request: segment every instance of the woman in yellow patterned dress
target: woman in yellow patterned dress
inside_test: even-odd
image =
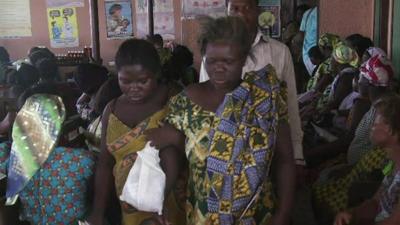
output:
[[[146,142],[144,131],[151,128],[156,128],[161,120],[166,116],[167,112],[165,105],[171,95],[167,86],[159,83],[157,77],[161,69],[160,60],[154,47],[148,42],[144,40],[131,40],[123,42],[116,55],[116,63],[118,71],[119,86],[123,94],[109,103],[105,108],[102,119],[102,132],[101,149],[96,176],[93,210],[88,220],[93,225],[104,224],[104,218],[107,202],[111,195],[112,187],[114,182],[117,197],[121,194],[130,170],[135,162],[138,152],[145,147]],[[139,211],[125,202],[120,201],[123,225],[139,225],[164,223],[166,219],[174,224],[185,224],[184,215],[176,200],[175,195],[171,194],[165,197],[164,209],[169,213],[161,218],[154,213]],[[175,151],[171,148],[165,148],[160,151],[161,164],[167,176],[166,193],[173,188],[174,181],[180,167],[175,161]]]
[[[216,224],[220,225],[233,224],[270,224],[279,225],[288,224],[294,188],[294,169],[293,154],[290,143],[290,136],[288,131],[286,106],[283,95],[285,90],[277,79],[274,69],[270,65],[260,71],[248,73],[241,79],[243,67],[251,46],[245,23],[240,19],[233,16],[215,19],[210,19],[204,26],[199,39],[202,53],[206,60],[206,69],[210,77],[210,81],[189,86],[182,92],[169,101],[169,113],[166,120],[167,124],[163,128],[150,130],[147,137],[156,147],[171,146],[184,150],[189,163],[188,196],[186,203],[187,224],[194,225]],[[272,190],[270,174],[277,172],[278,202]],[[276,166],[271,169],[272,157]]]

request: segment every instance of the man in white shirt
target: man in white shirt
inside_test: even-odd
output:
[[[264,38],[258,28],[257,22],[259,13],[257,8],[255,13],[249,5],[250,4],[255,4],[256,0],[228,0],[228,15],[242,17],[248,26],[249,33],[253,38],[254,40],[251,52],[247,59],[245,66],[243,68],[243,74],[250,71],[257,71],[270,64],[275,68],[278,78],[286,83],[288,90],[288,99],[289,121],[294,153],[297,164],[304,164],[304,159],[302,146],[303,132],[301,128],[301,122],[299,114],[295,76],[293,63],[291,54],[287,46],[282,43],[271,38]],[[200,83],[209,80],[209,78],[204,66],[205,59],[203,58],[200,71]]]

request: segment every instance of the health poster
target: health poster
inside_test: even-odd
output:
[[[133,30],[132,19],[132,8],[131,1],[105,1],[106,18],[107,18],[106,24],[107,34],[107,39],[128,39],[134,36]]]
[[[63,7],[84,7],[85,3],[85,0],[47,0],[47,6],[48,8]]]
[[[182,1],[183,7],[183,17],[186,18],[195,18],[199,16],[205,16],[203,15],[215,17],[222,16],[226,14],[226,9],[225,0],[184,0]]]
[[[48,20],[48,25],[50,37],[50,44],[52,48],[60,48],[79,47],[79,33],[78,29],[76,13],[76,9],[72,7],[71,8],[47,8]]]
[[[269,36],[275,38],[279,38],[281,35],[281,0],[260,0],[259,3],[260,9],[261,7],[262,12],[259,16],[259,25],[261,30],[264,35]]]
[[[0,38],[15,38],[32,36],[31,25],[30,0],[0,0]]]
[[[171,40],[175,39],[175,24],[174,15],[173,0],[154,0],[154,8],[153,13],[154,17],[154,33],[162,35],[165,40]],[[148,5],[147,0],[137,0],[136,3],[136,21],[138,33],[138,37],[144,37],[149,34],[148,23]]]

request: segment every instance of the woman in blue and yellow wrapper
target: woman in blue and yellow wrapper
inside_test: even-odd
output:
[[[243,80],[241,78],[243,65],[250,50],[251,45],[245,23],[240,19],[233,16],[206,20],[199,38],[201,52],[205,58],[205,66],[211,81],[189,86],[182,92],[169,101],[168,106],[170,111],[165,126],[148,132],[148,137],[154,145],[160,147],[172,145],[185,152],[189,164],[188,195],[186,206],[187,224],[193,225],[216,224],[288,224],[293,195],[294,181],[294,169],[293,154],[290,144],[287,120],[287,109],[285,99],[286,91],[277,78],[273,67],[269,65],[260,71],[246,74]],[[273,191],[271,177],[272,173],[277,173],[278,199]],[[276,167],[270,167],[274,157]]]

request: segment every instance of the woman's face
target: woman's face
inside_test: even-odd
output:
[[[368,97],[369,93],[369,89],[370,85],[369,81],[364,76],[360,75],[358,82],[357,88],[358,86],[358,92],[359,92],[361,96],[366,97]]]
[[[390,144],[397,138],[393,133],[392,135],[391,129],[387,122],[385,120],[381,113],[378,111],[375,118],[373,125],[371,129],[370,138],[373,144],[380,147],[384,148],[388,146]]]
[[[124,66],[119,70],[118,75],[119,85],[122,92],[131,102],[136,103],[141,103],[145,101],[153,94],[157,86],[157,82],[155,74],[146,69],[140,65],[137,64],[135,65]]]
[[[242,71],[245,61],[247,57],[242,54],[240,50],[240,46],[227,42],[219,41],[221,42],[208,43],[206,48],[205,57],[205,67],[208,74],[210,78],[210,81],[216,89],[233,89],[239,85],[241,81]]]
[[[369,60],[370,56],[371,57],[367,51],[366,50],[362,57],[362,61],[363,63]]]

